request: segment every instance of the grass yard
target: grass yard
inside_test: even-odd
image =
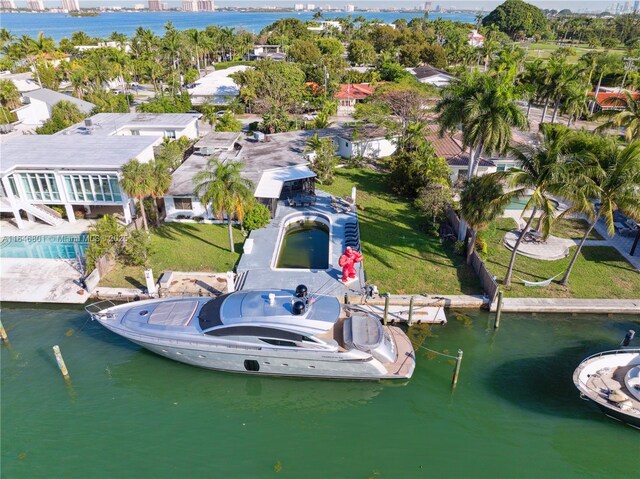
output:
[[[562,218],[553,224],[551,230],[551,234],[557,237],[571,239],[581,240],[590,225],[586,220],[577,218]],[[593,228],[586,240],[601,240],[605,239]],[[529,217],[524,217],[523,220],[528,221]],[[532,225],[536,226],[536,221],[535,219]]]
[[[480,283],[472,269],[465,264],[464,258],[455,254],[451,243],[441,244],[437,236],[425,233],[425,221],[409,201],[393,196],[387,188],[384,174],[368,169],[339,169],[333,185],[317,185],[320,189],[339,196],[350,195],[352,186],[357,186],[357,204],[364,209],[359,211],[362,249],[368,282],[378,285],[380,292],[444,294],[482,294]]]
[[[240,256],[244,239],[239,229],[234,228],[235,253],[230,253],[227,225],[211,225],[191,223],[164,223],[161,227],[152,231],[151,238],[151,253],[149,265],[157,279],[165,271],[201,271],[222,272],[233,270]],[[145,287],[143,266],[128,266],[119,264],[100,282],[100,286],[107,287]]]
[[[562,287],[557,283],[562,277],[558,278],[547,287],[525,287],[520,278],[532,281],[542,281],[564,272],[570,261],[571,256],[555,261],[543,261],[517,255],[511,289],[503,288],[507,297],[547,297],[570,298],[638,298],[640,294],[640,273],[621,256],[615,248],[606,246],[584,247],[575,265],[567,287]],[[504,235],[516,226],[514,220],[509,218],[501,218],[496,223],[494,228],[490,228],[484,235],[488,243],[488,253],[484,259],[489,270],[501,280],[505,277],[511,254],[502,243]],[[571,254],[576,250],[571,247]],[[565,231],[573,231],[570,227]]]
[[[540,42],[536,43],[533,43],[527,47],[527,60],[533,61],[537,58],[546,59],[550,58],[561,46],[553,42]],[[587,53],[596,51],[601,52],[617,53],[621,57],[625,54],[625,50],[621,48],[605,49],[604,47],[592,48],[585,44],[578,44],[569,46],[577,53],[567,57],[568,63],[577,63],[580,57]]]

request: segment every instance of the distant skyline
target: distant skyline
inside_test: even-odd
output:
[[[310,3],[315,4],[319,9],[328,5],[334,8],[341,8],[348,4],[363,8],[407,8],[414,7],[421,8],[425,2],[405,0],[394,1],[386,0],[356,0],[322,1],[316,0],[312,1],[288,0],[216,0],[216,7],[280,7],[292,7],[297,3],[305,4]],[[567,8],[576,11],[603,11],[618,3],[624,5],[625,1],[585,0],[531,0],[527,2],[544,9],[554,9],[558,10]],[[490,10],[503,2],[499,0],[449,0],[437,1],[431,0],[434,10],[438,4],[443,8],[451,9],[456,8],[470,10]],[[131,7],[136,4],[145,4],[145,9],[148,4],[147,0],[79,0],[80,8],[86,8],[104,6],[112,6]],[[44,0],[43,2],[46,8],[61,8],[62,0]],[[163,0],[172,8],[177,8],[181,6],[181,0]],[[14,0],[17,8],[27,8],[27,0]]]

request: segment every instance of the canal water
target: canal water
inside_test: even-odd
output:
[[[88,318],[81,310],[62,307],[37,308],[3,304],[1,317],[10,339],[10,346],[1,346],[2,478],[251,478],[274,477],[307,478],[568,478],[637,477],[640,452],[640,432],[611,420],[579,398],[571,379],[574,367],[588,354],[615,347],[629,328],[640,329],[640,317],[618,317],[504,315],[499,331],[493,332],[491,316],[485,312],[449,313],[449,325],[411,329],[410,335],[432,349],[454,355],[459,348],[465,351],[456,392],[450,390],[453,361],[420,348],[414,377],[406,385],[255,377],[202,370],[158,357],[113,334]],[[58,371],[51,347],[59,344],[72,377],[67,385]]]

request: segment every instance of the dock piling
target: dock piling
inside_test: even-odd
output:
[[[462,350],[458,350],[455,368],[452,380],[452,387],[454,387],[457,385],[459,374],[461,363],[463,355],[463,351]]]
[[[56,360],[61,372],[66,379],[69,379],[69,374],[67,369],[63,358],[59,347],[58,345],[54,345],[53,348]]]
[[[383,318],[383,324],[386,325],[387,325],[388,320],[389,300],[389,296],[388,292],[385,296],[385,300]]]
[[[0,337],[4,342],[8,342],[8,336],[0,319]]]
[[[410,298],[408,316],[408,325],[409,327],[412,326],[413,312],[414,302],[414,298],[412,295]]]
[[[498,300],[497,304],[495,321],[494,325],[494,329],[498,329],[500,324],[501,313],[503,300],[503,291],[499,289],[498,294]]]

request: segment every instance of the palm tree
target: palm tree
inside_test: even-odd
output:
[[[604,218],[610,236],[615,235],[614,218],[613,212],[618,209],[635,220],[640,220],[640,196],[637,189],[640,184],[640,141],[635,141],[622,150],[611,138],[592,145],[590,150],[576,156],[576,160],[570,166],[570,174],[579,179],[576,186],[564,189],[565,196],[572,201],[575,210],[585,213],[590,220],[590,224],[575,252],[560,283],[566,286],[575,263],[587,238],[600,218]],[[597,199],[601,206],[596,210],[591,199]]]
[[[524,197],[529,190],[533,191],[522,212],[532,210],[530,217],[521,231],[514,246],[504,281],[505,286],[510,286],[517,251],[537,212],[541,211],[540,224],[543,238],[547,237],[557,213],[551,194],[559,192],[563,188],[566,177],[564,173],[566,158],[564,148],[570,131],[564,127],[560,128],[544,124],[541,125],[542,143],[537,149],[527,145],[512,148],[511,153],[521,166],[518,168],[495,174],[498,178],[506,178],[508,187],[515,188],[504,195],[504,200]]]
[[[143,199],[149,195],[152,189],[152,172],[149,163],[142,163],[137,159],[132,159],[122,166],[120,184],[123,192],[129,196],[138,200],[143,220],[145,230],[148,231],[148,226],[143,201]]]
[[[528,128],[528,121],[516,104],[516,94],[512,79],[507,77],[489,76],[476,72],[462,76],[461,80],[443,89],[442,97],[436,106],[436,112],[440,113],[438,119],[441,135],[446,131],[456,130],[461,124],[463,136],[463,144],[470,149],[468,179],[476,175],[481,153],[503,153],[508,149],[512,136],[512,127]]]
[[[502,186],[495,176],[489,175],[485,175],[480,177],[474,177],[467,181],[460,195],[460,213],[471,229],[471,234],[467,248],[467,264],[470,264],[476,241],[477,233],[483,229],[504,212],[506,203]]]
[[[2,79],[4,80],[0,80],[0,105],[7,108],[11,110],[15,109],[21,106],[21,96],[19,91],[15,85],[12,80],[6,80]]]
[[[220,220],[226,215],[227,219],[230,247],[230,252],[235,253],[232,228],[232,219],[235,214],[238,221],[242,222],[246,208],[253,200],[253,182],[241,177],[241,172],[244,166],[242,162],[224,162],[212,156],[207,163],[206,169],[197,173],[194,177],[194,191],[200,198],[201,203],[206,206],[211,203],[213,212]]]
[[[158,197],[162,197],[167,193],[172,181],[172,176],[166,164],[162,161],[153,160],[149,163],[152,176],[151,179],[151,183],[149,193],[153,199],[156,211],[156,226],[160,227],[160,211],[157,200]]]
[[[580,117],[588,113],[588,97],[586,89],[587,89],[586,85],[579,81],[572,81],[566,85],[564,101],[563,100],[562,111],[569,116],[566,126],[570,126],[572,121],[577,122],[580,118]]]
[[[596,131],[600,132],[605,131],[611,128],[624,128],[625,132],[625,139],[629,142],[635,141],[640,139],[640,96],[636,93],[634,97],[630,92],[624,91],[624,98],[615,97],[610,103],[617,102],[625,109],[613,115],[610,120],[597,128]]]

